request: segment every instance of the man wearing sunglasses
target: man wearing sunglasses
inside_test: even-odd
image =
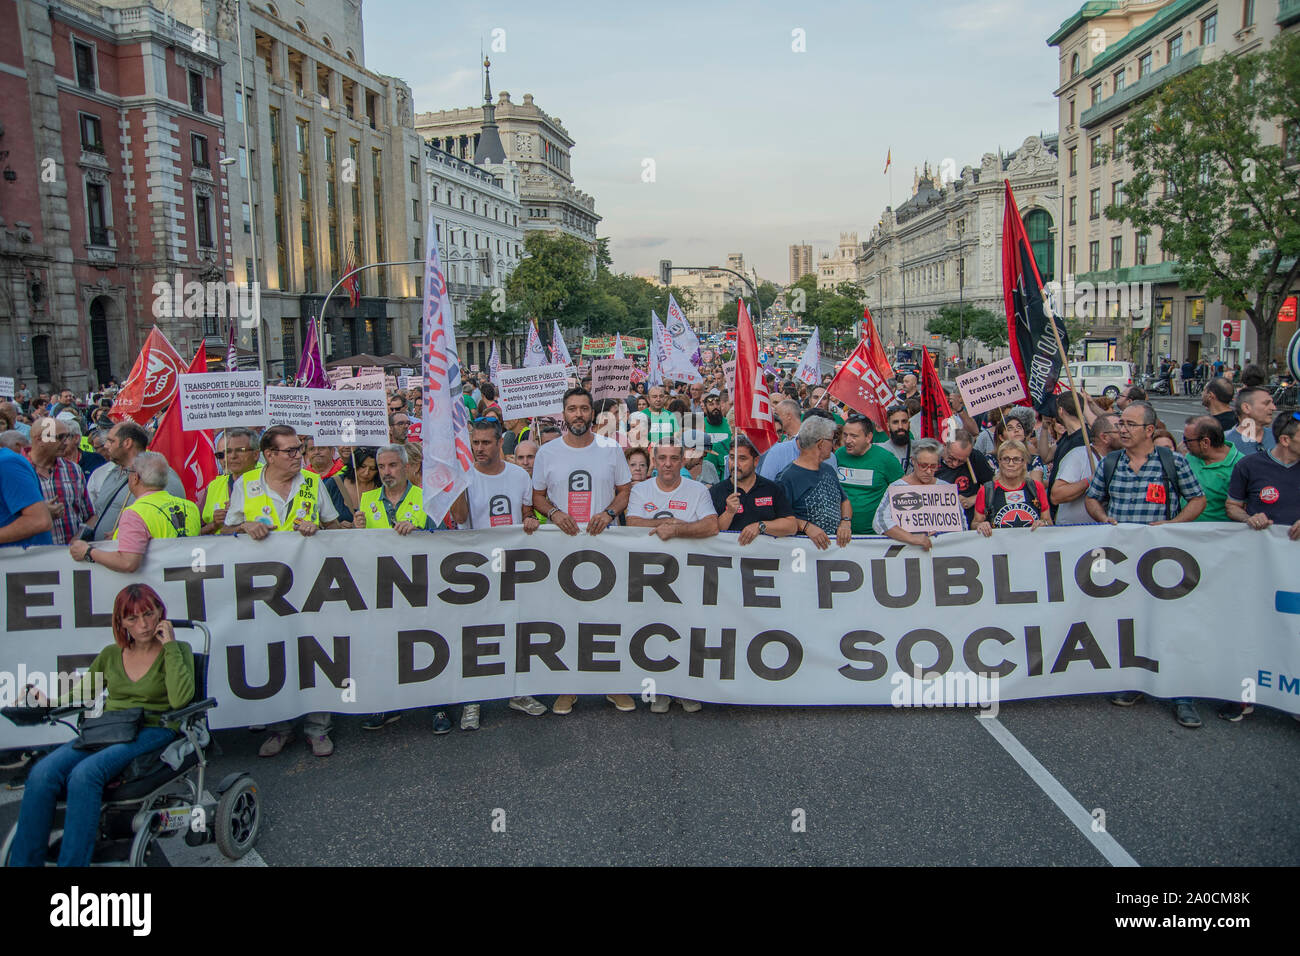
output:
[[[202,534],[218,534],[225,521],[232,488],[248,472],[261,470],[255,432],[239,425],[226,430],[215,453],[219,467],[223,472],[211,480],[199,494],[199,506],[202,522]]]

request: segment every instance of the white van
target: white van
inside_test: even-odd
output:
[[[1075,385],[1090,395],[1116,398],[1125,387],[1134,384],[1134,363],[1116,361],[1070,362],[1070,371],[1073,376]],[[1063,377],[1062,384],[1068,387],[1070,383],[1068,378]]]

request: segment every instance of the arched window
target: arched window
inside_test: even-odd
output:
[[[1049,213],[1041,209],[1034,209],[1026,215],[1024,221],[1026,231],[1041,279],[1045,283],[1054,280],[1054,240],[1052,234],[1052,219]]]
[[[270,4],[268,3],[266,8],[270,15],[276,19],[280,19],[279,13],[277,9],[274,4]]]
[[[1080,71],[1080,58],[1077,52],[1072,55],[1071,62],[1071,69],[1070,76],[1074,77],[1078,75]]]
[[[298,18],[295,22],[296,28],[301,32],[305,34],[307,33],[307,29],[304,21]]]
[[[355,62],[356,58],[354,52],[350,49],[346,49],[346,56],[350,61]]]
[[[321,41],[323,45],[330,49],[333,49],[333,44],[331,39],[327,35],[323,35]]]

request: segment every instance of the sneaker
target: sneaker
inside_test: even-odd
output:
[[[0,758],[0,770],[6,770],[21,769],[31,762],[33,755],[32,751],[22,750],[12,750],[4,753]]]
[[[464,704],[461,715],[460,726],[461,731],[476,730],[480,728],[480,704],[476,703]]]
[[[9,791],[19,791],[24,790],[29,770],[25,770],[5,783],[5,789]]]
[[[369,716],[362,722],[361,726],[363,730],[378,730],[389,724],[398,721],[401,716],[400,712],[380,712]]]
[[[672,696],[662,695],[656,695],[650,704],[650,709],[651,713],[660,714],[668,713],[671,704],[673,700]]]
[[[292,733],[284,734],[273,732],[264,740],[258,752],[259,757],[273,757],[279,754],[284,748],[293,738]]]
[[[1132,706],[1142,699],[1143,692],[1129,691],[1113,695],[1109,698],[1111,703],[1118,706]]]
[[[682,698],[677,699],[686,713],[695,713],[702,710],[702,705],[699,701]]]
[[[509,708],[525,713],[530,716],[540,716],[546,714],[548,710],[546,706],[531,696],[522,696],[509,699]]]
[[[609,702],[613,703],[618,710],[622,712],[630,712],[636,709],[635,703],[631,696],[626,694],[610,694],[605,696]]]
[[[452,730],[453,726],[452,722],[447,715],[445,711],[441,710],[434,713],[433,724],[433,734],[440,735],[448,733]]]
[[[558,695],[552,705],[552,712],[558,715],[567,715],[571,713],[575,704],[577,699],[577,695]]]
[[[1253,713],[1254,709],[1253,705],[1236,702],[1229,702],[1224,704],[1219,708],[1217,713],[1219,718],[1232,722],[1240,722],[1244,717]]]
[[[251,733],[260,733],[266,731],[266,725],[251,725],[246,729]]]
[[[334,750],[334,745],[328,735],[322,735],[318,736],[309,736],[308,739],[313,755],[320,757],[327,757],[333,754]]]
[[[1189,729],[1194,729],[1202,727],[1202,722],[1195,704],[1192,700],[1179,700],[1174,702],[1174,711],[1177,722],[1182,726]]]

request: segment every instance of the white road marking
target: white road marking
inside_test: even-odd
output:
[[[0,789],[0,806],[4,806],[10,803],[21,801],[24,791],[22,789],[16,790]]]
[[[976,718],[1006,751],[1111,865],[1115,866],[1136,867],[1140,865],[1108,832],[1093,830],[1094,818],[1069,792],[1021,743],[996,717],[980,717]]]

